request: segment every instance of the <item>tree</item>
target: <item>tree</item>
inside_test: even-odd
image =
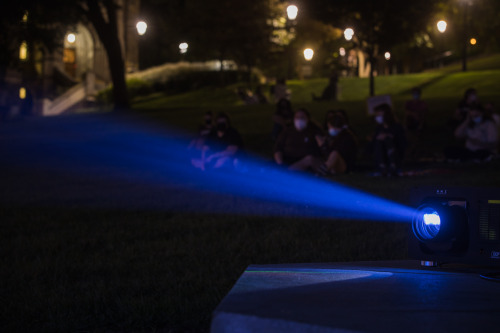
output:
[[[186,23],[184,27],[193,42],[192,52],[197,56],[207,59],[232,59],[249,70],[263,60],[269,52],[271,47],[272,21],[274,13],[273,8],[277,2],[276,0],[258,0],[241,2],[229,0],[216,0],[212,1],[198,0],[186,1]]]
[[[57,0],[46,0],[42,3],[37,0],[22,0],[18,2],[6,4],[2,2],[1,13],[1,26],[4,32],[8,31],[9,35],[1,33],[0,46],[2,50],[0,54],[0,67],[15,66],[20,42],[24,40],[29,41],[29,45],[40,44],[50,51],[62,46],[64,34],[69,27],[80,21],[92,23],[106,51],[113,84],[114,109],[125,109],[129,107],[125,78],[124,59],[118,33],[117,11],[123,1],[119,0],[79,0],[75,1]],[[23,21],[22,17],[27,13],[27,20]]]
[[[117,0],[80,0],[77,3],[85,18],[92,23],[106,51],[110,71],[113,84],[113,97],[115,110],[129,109],[129,102],[125,78],[125,73],[124,58],[118,32],[117,12],[122,2]]]
[[[345,28],[350,27],[355,31],[355,38],[357,45],[367,54],[370,65],[370,95],[374,96],[374,69],[379,52],[389,49],[409,40],[417,33],[426,29],[429,15],[435,10],[435,1],[429,0],[414,0],[402,1],[398,0],[366,1],[338,0],[334,2],[326,0],[313,0],[309,2],[313,17],[337,27]]]

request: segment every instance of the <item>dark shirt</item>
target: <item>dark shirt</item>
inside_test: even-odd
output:
[[[208,137],[208,145],[212,151],[217,152],[226,150],[230,146],[237,146],[240,150],[243,146],[243,141],[240,134],[236,129],[230,127],[225,130],[223,136],[219,137],[216,129],[212,130]]]
[[[300,132],[293,126],[288,127],[283,130],[276,141],[274,152],[282,152],[284,161],[287,165],[293,163],[309,155],[320,156],[320,150],[316,140],[316,135],[321,135],[320,129],[310,123],[307,128]]]
[[[353,133],[348,129],[343,129],[336,137],[328,136],[322,148],[323,153],[325,154],[325,158],[328,158],[328,156],[331,152],[336,151],[341,155],[345,162],[347,167],[347,171],[351,171],[356,161],[358,150],[358,145],[357,140]]]
[[[392,125],[386,128],[385,126],[381,125],[377,125],[373,138],[373,142],[375,142],[378,135],[382,133],[391,134],[395,149],[397,150],[397,154],[402,155],[404,152],[407,144],[405,130],[400,123],[397,122]]]
[[[405,103],[406,117],[406,127],[411,130],[420,128],[423,124],[428,108],[427,104],[424,101],[412,99]]]

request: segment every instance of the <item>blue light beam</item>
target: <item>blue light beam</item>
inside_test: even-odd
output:
[[[183,134],[150,125],[131,124],[130,121],[108,121],[100,119],[91,121],[71,121],[63,126],[47,125],[28,134],[29,148],[25,155],[18,158],[18,163],[27,163],[34,166],[71,174],[98,177],[103,177],[127,184],[141,184],[154,188],[163,187],[167,188],[195,190],[205,194],[205,200],[211,197],[214,201],[213,209],[230,213],[262,215],[283,215],[283,209],[292,209],[294,214],[310,217],[341,218],[398,222],[411,222],[415,209],[340,184],[304,173],[291,172],[270,162],[246,155],[239,158],[239,167],[234,170],[208,171],[204,172],[191,166],[192,152],[187,150],[188,143]],[[222,208],[216,204],[220,194],[249,200],[226,205]],[[210,202],[199,210],[211,211]]]

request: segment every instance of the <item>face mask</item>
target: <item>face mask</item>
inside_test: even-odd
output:
[[[416,93],[414,94],[413,95],[413,99],[416,100],[420,99],[420,94]]]
[[[482,116],[476,116],[478,117],[474,117],[472,118],[473,122],[477,124],[482,122]]]
[[[383,115],[377,115],[375,118],[376,123],[379,124],[383,124],[384,120],[384,119]]]
[[[329,128],[328,131],[329,135],[333,136],[337,136],[340,132],[341,130],[333,128]]]
[[[297,130],[300,131],[306,128],[307,126],[307,120],[301,119],[295,119],[294,121],[294,125]]]

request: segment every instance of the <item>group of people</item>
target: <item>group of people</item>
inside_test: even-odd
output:
[[[274,163],[295,171],[308,171],[324,176],[351,172],[355,168],[360,148],[358,138],[349,123],[348,114],[343,110],[328,110],[322,124],[316,121],[305,108],[292,109],[289,97],[285,92],[276,101],[276,110],[272,118],[273,124],[271,135],[274,143],[273,156]],[[390,104],[383,103],[373,109],[373,133],[369,136],[364,150],[372,155],[377,174],[389,177],[398,175],[405,157],[415,153],[415,147],[425,128],[428,106],[421,98],[421,90],[415,87],[412,91],[412,99],[405,103],[405,121],[399,123]],[[498,126],[500,119],[495,119],[490,106],[483,107],[477,100],[477,91],[469,88],[456,111],[449,121],[457,141],[457,145],[448,147],[443,152],[448,160],[488,160],[498,152]],[[192,165],[202,170],[234,167],[243,148],[243,141],[239,132],[232,126],[228,115],[222,112],[214,118],[212,112],[207,112],[204,123],[200,128],[198,137],[191,142],[190,147],[196,152],[192,159]]]
[[[487,161],[497,154],[499,146],[498,133],[500,122],[500,117],[493,112],[493,106],[490,104],[482,105],[479,101],[476,88],[469,88],[465,93],[449,123],[459,144],[446,147],[444,154],[447,159],[453,161],[462,161],[466,160],[483,161]]]

